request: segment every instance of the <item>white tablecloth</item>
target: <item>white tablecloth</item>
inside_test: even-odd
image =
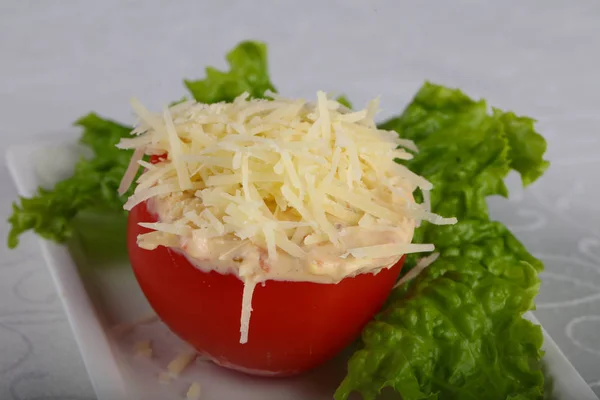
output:
[[[600,394],[600,194],[598,174],[600,167],[600,3],[596,1],[412,1],[340,0],[287,2],[269,1],[90,1],[24,1],[0,2],[0,149],[66,129],[76,118],[92,110],[125,122],[132,122],[127,100],[134,95],[155,109],[183,94],[182,77],[202,78],[205,65],[224,66],[223,54],[240,40],[254,38],[269,42],[273,80],[283,94],[311,96],[319,89],[346,93],[358,105],[382,93],[383,117],[399,112],[425,79],[462,88],[472,95],[488,98],[491,104],[535,117],[549,144],[548,156],[553,165],[543,180],[523,193],[516,179],[511,180],[513,199],[492,201],[494,215],[510,225],[527,246],[547,263],[536,315],[588,383]],[[32,235],[26,235],[17,251],[0,246],[0,399],[87,399],[95,398],[66,319]],[[6,219],[16,194],[6,168],[0,168],[1,214]],[[4,237],[9,229],[5,223],[0,229]]]

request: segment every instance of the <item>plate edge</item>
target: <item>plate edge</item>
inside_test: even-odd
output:
[[[71,254],[65,245],[59,245],[44,239],[37,239],[44,259],[62,304],[74,337],[94,391],[99,400],[116,400],[131,399],[130,394],[127,390],[122,374],[115,373],[122,370],[104,329],[101,325],[97,310],[93,305],[81,278]],[[32,192],[26,186],[21,178],[22,174],[19,168],[19,156],[23,153],[29,153],[44,142],[37,142],[33,144],[22,144],[9,146],[5,153],[5,163],[20,196],[31,196]],[[97,335],[92,341],[73,320],[85,321]],[[110,357],[104,357],[99,365],[99,358],[95,357],[88,349],[92,346],[98,346],[98,342],[103,349],[104,354],[110,354]],[[76,277],[70,280],[70,285],[65,285],[62,278],[67,276]]]

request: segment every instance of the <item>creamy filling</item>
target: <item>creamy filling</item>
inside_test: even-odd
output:
[[[374,259],[368,258],[357,258],[344,252],[328,241],[311,244],[300,244],[308,256],[302,260],[278,249],[276,261],[269,259],[266,249],[246,239],[242,240],[232,235],[209,237],[204,236],[197,229],[187,236],[178,236],[170,243],[172,248],[180,250],[194,266],[206,272],[215,271],[224,274],[233,274],[241,278],[262,282],[269,280],[294,281],[304,281],[320,283],[336,283],[347,277],[367,272],[375,273],[381,269],[394,265],[402,256],[387,257]],[[346,248],[357,248],[384,244],[411,243],[415,226],[414,220],[408,219],[404,225],[392,228],[366,228],[355,226],[350,227],[336,224],[337,231]],[[172,195],[162,198],[154,198],[147,202],[149,211],[157,216],[158,222],[171,222],[179,218],[181,202],[194,202],[195,200]],[[144,243],[139,244],[144,247]]]

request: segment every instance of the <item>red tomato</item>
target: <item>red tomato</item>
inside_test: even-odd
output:
[[[267,281],[264,285],[258,284],[253,294],[248,343],[239,344],[243,282],[233,274],[224,275],[213,271],[206,273],[196,268],[183,256],[169,248],[161,247],[151,251],[138,248],[136,241],[138,235],[149,231],[139,226],[138,222],[154,222],[157,218],[148,212],[146,204],[142,203],[130,211],[128,225],[128,250],[133,270],[141,288],[160,319],[181,338],[193,346],[202,354],[209,356],[218,364],[252,374],[274,376],[289,376],[309,370],[333,357],[356,338],[364,326],[382,306],[398,277],[404,259],[389,269],[385,269],[375,275],[368,273],[345,279],[336,284],[321,284],[309,282]]]
[[[149,161],[150,163],[155,164],[164,161],[167,157],[166,153],[162,155],[151,155]]]

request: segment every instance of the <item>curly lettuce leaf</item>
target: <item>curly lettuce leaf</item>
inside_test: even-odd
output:
[[[353,108],[352,104],[348,98],[348,97],[344,95],[341,95],[336,98],[336,99],[339,103],[348,108],[351,109]]]
[[[64,242],[73,235],[73,220],[81,210],[117,213],[125,215],[122,208],[123,200],[117,193],[118,186],[131,158],[131,152],[120,150],[115,147],[120,139],[129,136],[131,128],[100,117],[92,112],[74,123],[84,129],[80,142],[93,150],[93,157],[80,159],[76,165],[73,176],[57,183],[52,190],[39,188],[35,196],[30,198],[20,197],[18,202],[13,203],[13,212],[8,221],[12,225],[8,238],[8,247],[15,248],[18,244],[20,235],[26,231],[33,230],[41,237],[58,242]]]
[[[206,79],[191,81],[185,79],[185,85],[191,93],[196,101],[204,103],[231,102],[242,93],[247,92],[254,98],[264,98],[266,91],[277,92],[270,80],[268,69],[267,54],[267,48],[265,44],[257,41],[243,41],[227,54],[226,58],[231,69],[227,72],[220,71],[212,67],[206,67]]]
[[[541,399],[543,395],[543,376],[540,365],[542,338],[541,328],[522,318],[522,314],[533,308],[540,281],[537,274],[544,268],[502,224],[489,219],[486,196],[508,194],[504,179],[512,168],[520,173],[524,184],[530,184],[549,166],[542,158],[545,151],[545,140],[533,129],[533,120],[495,109],[489,114],[485,102],[472,100],[460,91],[426,83],[400,117],[385,122],[380,128],[395,130],[403,137],[415,141],[420,151],[407,165],[415,172],[428,178],[435,185],[431,195],[432,210],[443,215],[458,216],[459,222],[453,226],[433,226],[425,222],[415,233],[415,242],[434,243],[440,255],[437,261],[415,279],[394,291],[384,309],[365,329],[362,336],[364,348],[356,352],[349,362],[347,375],[335,394],[336,400],[345,400],[354,390],[368,400],[376,398],[383,388],[392,387],[404,400],[501,399]],[[416,256],[406,261],[414,265]]]

